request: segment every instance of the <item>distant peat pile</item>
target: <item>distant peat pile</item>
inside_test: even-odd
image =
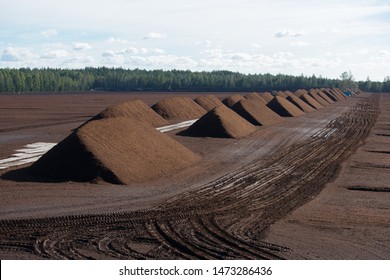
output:
[[[153,105],[152,109],[165,119],[171,121],[173,120],[180,121],[195,119],[202,117],[207,111],[194,101],[190,98],[186,97],[170,97],[172,98],[165,99]]]
[[[246,99],[258,101],[265,105],[266,105],[267,101],[258,94],[254,92],[255,93],[251,93],[246,95],[245,96]]]
[[[267,106],[282,117],[295,117],[303,115],[304,114],[306,114],[296,106],[284,98],[280,96],[275,96],[271,101],[267,103]]]
[[[308,94],[304,94],[300,96],[301,99],[314,108],[318,110],[319,109],[321,109],[325,107],[323,106],[319,103],[312,97]]]
[[[251,100],[247,99],[242,99],[233,106],[232,108],[235,112],[248,121],[254,125],[263,126],[268,125],[272,125],[284,121],[283,118],[263,104],[262,102],[254,99]]]
[[[112,118],[124,117],[140,121],[140,122],[144,122],[156,127],[161,126],[167,125],[169,123],[164,119],[141,100],[131,100],[126,102],[125,102],[111,106],[106,109],[94,117],[93,120],[97,120],[101,119]]]
[[[215,95],[202,95],[193,100],[207,111],[209,111],[223,104]]]
[[[235,104],[239,101],[245,98],[241,95],[233,95],[231,96],[230,96],[226,98],[222,101],[226,106],[230,108],[234,106],[234,104]]]
[[[224,105],[222,105],[217,107],[210,111],[191,126],[187,130],[182,133],[185,135],[199,137],[231,138],[240,138],[248,136],[256,130],[255,126],[254,126],[241,117],[235,112]]]

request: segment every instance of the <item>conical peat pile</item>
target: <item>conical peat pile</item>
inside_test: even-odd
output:
[[[322,91],[321,90],[317,90],[318,95],[320,96],[330,104],[334,103],[336,101],[334,101],[326,94]]]
[[[224,104],[228,107],[230,108],[233,107],[234,104],[243,99],[245,98],[241,95],[233,95],[228,97],[223,100],[222,99],[223,104]]]
[[[255,125],[265,126],[266,125],[272,125],[284,121],[284,119],[265,105],[259,101],[253,100],[243,99],[235,104],[232,108],[235,112],[252,124]]]
[[[254,92],[246,95],[245,94],[245,98],[249,100],[255,100],[260,102],[265,105],[266,105],[267,101],[264,99],[258,94]]]
[[[334,88],[330,90],[342,100],[346,99],[347,97],[343,94],[341,90],[336,88]]]
[[[222,105],[215,108],[210,111],[182,133],[185,135],[199,137],[231,138],[241,138],[247,136],[255,131],[256,127],[251,124],[237,114],[235,112],[224,105]]]
[[[292,94],[286,97],[287,100],[289,101],[304,112],[307,113],[315,111],[315,109],[298,97]]]
[[[295,95],[299,97],[300,97],[305,94],[309,94],[307,93],[309,92],[303,89],[299,89],[293,93],[295,94]]]
[[[275,96],[267,105],[268,107],[281,116],[286,117],[296,117],[305,114],[305,113],[293,104],[284,98],[279,96]]]
[[[328,102],[319,95],[318,94],[316,91],[312,90],[310,90],[308,94],[324,107],[330,105]]]
[[[167,125],[169,123],[164,119],[141,100],[132,100],[125,102],[111,106],[106,109],[94,117],[93,120],[109,118],[125,117],[133,119],[144,122],[156,127],[161,126]]]
[[[276,96],[280,96],[286,98],[288,96],[285,92],[281,91],[278,91],[276,94]]]
[[[165,176],[190,165],[197,161],[199,157],[180,144],[164,134],[159,132],[153,127],[129,118],[109,118],[89,122],[77,130],[50,150],[30,167],[32,175],[44,181],[74,181],[89,182],[101,179],[111,183],[126,184],[144,182]]]
[[[202,95],[193,100],[207,111],[209,111],[223,104],[215,95]]]
[[[331,100],[335,102],[339,101],[339,98],[335,95],[327,88],[321,88],[321,91],[327,95]]]
[[[272,100],[274,96],[269,92],[263,92],[265,93],[261,93],[260,96],[265,100],[266,100],[267,103],[271,101]]]
[[[172,97],[163,100],[153,105],[152,109],[165,119],[170,120],[188,120],[200,118],[202,116],[206,113],[206,110],[204,109],[194,101],[190,98],[186,97]]]
[[[325,108],[324,107],[308,94],[302,94],[304,95],[300,96],[301,99],[314,108],[318,110],[319,109]]]

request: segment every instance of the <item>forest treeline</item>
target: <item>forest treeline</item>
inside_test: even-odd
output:
[[[301,88],[332,87],[345,88],[359,88],[364,91],[390,92],[390,80],[388,76],[383,82],[375,82],[370,80],[355,82],[352,76],[345,75],[338,79],[331,79],[313,76],[296,76],[280,74],[276,75],[268,74],[244,74],[236,72],[224,71],[199,72],[176,70],[144,70],[138,69],[130,70],[119,68],[98,67],[94,68],[90,67],[83,69],[53,69],[49,68],[37,69],[24,68],[18,69],[0,68],[0,92],[7,93],[52,92],[87,91],[98,90],[105,91],[255,91],[278,90],[295,90]]]

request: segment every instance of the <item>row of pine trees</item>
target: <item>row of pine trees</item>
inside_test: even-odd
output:
[[[69,92],[74,91],[161,91],[257,91],[280,90],[293,90],[301,88],[333,87],[344,88],[359,88],[364,91],[385,92],[390,92],[390,77],[386,78],[384,82],[372,82],[368,79],[363,82],[355,82],[351,76],[345,75],[338,79],[331,79],[313,76],[303,76],[260,74],[245,74],[227,71],[198,72],[177,70],[142,70],[138,69],[130,70],[118,68],[97,67],[99,68],[71,69],[53,69],[49,68],[37,69],[24,68],[18,69],[0,69],[0,92],[5,93]]]

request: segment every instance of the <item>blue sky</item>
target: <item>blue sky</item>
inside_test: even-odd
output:
[[[351,70],[356,79],[363,80],[368,76],[373,80],[381,80],[390,74],[390,1],[360,0],[334,1],[310,0],[293,1],[281,0],[199,0],[195,1],[177,0],[109,0],[36,0],[32,1],[20,0],[6,1],[0,0],[0,67],[39,67],[82,68],[88,66],[99,66],[152,69],[228,70],[246,73],[280,73],[298,75],[302,74],[338,78],[342,72]]]

